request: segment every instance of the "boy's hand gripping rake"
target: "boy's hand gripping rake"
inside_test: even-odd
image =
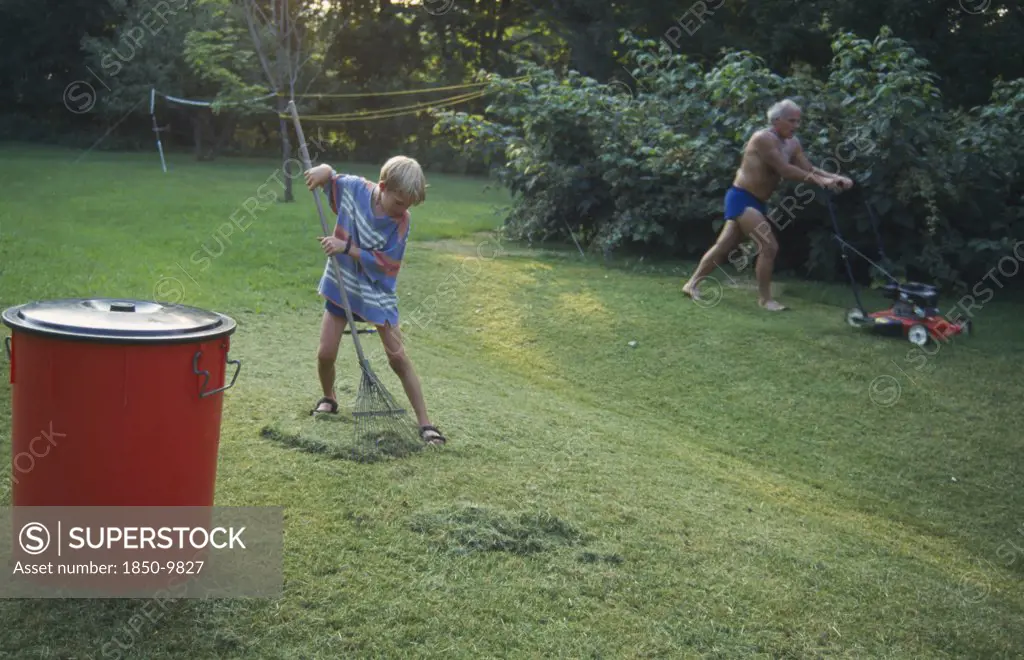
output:
[[[398,404],[373,371],[368,360],[364,355],[357,332],[352,332],[352,337],[360,363],[362,376],[353,413],[355,420],[355,444],[372,443],[377,450],[384,444],[399,444],[418,437],[417,430],[403,407]],[[294,123],[305,170],[309,170],[312,166],[294,100],[287,104]],[[342,298],[342,303],[350,329],[355,327],[347,293],[337,260],[333,255],[330,259]],[[327,225],[318,189],[313,189],[313,195],[325,237],[332,234]]]

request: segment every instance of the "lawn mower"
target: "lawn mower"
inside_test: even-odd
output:
[[[879,335],[903,337],[916,346],[925,346],[931,341],[946,341],[952,336],[962,334],[968,336],[972,333],[972,324],[970,320],[950,322],[938,310],[938,290],[932,285],[915,282],[901,283],[884,269],[848,243],[841,237],[831,195],[827,199],[836,239],[841,245],[842,257],[851,282],[857,306],[846,311],[846,321],[851,327],[867,329]],[[884,274],[889,281],[882,289],[884,296],[894,301],[889,309],[869,313],[865,311],[847,254],[847,249],[855,252]],[[870,205],[865,202],[878,243],[879,253],[882,261],[886,261],[875,213]]]

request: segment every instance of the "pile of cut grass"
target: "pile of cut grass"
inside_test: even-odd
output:
[[[473,552],[506,552],[519,555],[530,555],[552,550],[558,547],[585,544],[589,537],[569,523],[547,512],[527,512],[512,514],[479,505],[461,505],[447,507],[439,511],[416,514],[410,524],[410,529],[425,536],[433,547],[456,554],[467,554]]]
[[[350,424],[327,423],[319,421],[301,425],[267,425],[261,429],[260,436],[271,441],[307,452],[322,455],[330,458],[347,460],[359,463],[373,463],[389,459],[404,458],[422,451],[425,443],[411,439],[407,436],[391,432],[384,432],[355,438]]]

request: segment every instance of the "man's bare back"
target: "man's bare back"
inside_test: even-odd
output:
[[[799,150],[799,141],[794,137],[784,140],[769,129],[763,129],[756,132],[746,144],[740,166],[732,185],[746,190],[766,203],[783,179],[763,157],[758,153],[759,149],[773,148],[781,152],[783,160],[787,163],[792,163],[794,156]]]

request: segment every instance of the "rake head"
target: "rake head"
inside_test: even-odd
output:
[[[422,444],[419,440],[418,428],[403,407],[398,404],[368,365],[364,365],[353,413],[355,420],[355,440],[357,445],[371,451],[391,451],[409,443]]]

